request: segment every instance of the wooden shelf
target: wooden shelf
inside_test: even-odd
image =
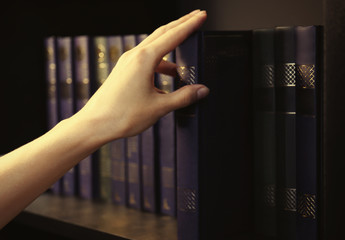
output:
[[[16,219],[17,222],[57,234],[73,239],[93,239],[97,236],[103,239],[120,239],[143,240],[177,240],[177,223],[176,218],[144,212],[138,210],[116,205],[110,203],[98,202],[69,197],[56,196],[49,194],[43,194],[37,199],[20,215]]]

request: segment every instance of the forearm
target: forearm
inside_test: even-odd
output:
[[[94,123],[90,121],[72,118],[61,122],[54,128],[43,136],[0,158],[0,227],[0,229],[38,196],[47,189],[71,168],[102,145],[104,141],[97,133],[97,129]]]

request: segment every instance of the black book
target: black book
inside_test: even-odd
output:
[[[189,38],[176,49],[176,61],[180,78],[179,85],[202,83],[210,88],[209,97],[194,105],[181,110],[176,113],[177,125],[177,202],[178,240],[216,239],[218,240],[225,239],[241,238],[248,235],[252,228],[252,157],[251,88],[251,31],[229,31],[227,32],[197,32]]]

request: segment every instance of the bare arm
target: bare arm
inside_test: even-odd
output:
[[[82,110],[70,118],[62,121],[46,134],[0,158],[0,229],[18,214],[37,197],[80,161],[106,143],[116,139],[136,135],[151,126],[161,117],[171,111],[188,105],[207,95],[209,90],[205,86],[199,85],[186,86],[172,93],[163,94],[153,86],[153,77],[155,70],[165,73],[173,73],[176,67],[173,63],[162,62],[163,56],[171,51],[193,32],[199,28],[206,19],[206,12],[195,11],[158,29],[134,49],[124,54],[105,82],[92,97]]]

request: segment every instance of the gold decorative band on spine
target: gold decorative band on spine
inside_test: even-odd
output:
[[[178,66],[177,68],[177,72],[179,77],[179,81],[185,85],[189,85],[196,84],[196,67],[194,66]]]
[[[298,207],[298,213],[301,217],[306,218],[316,219],[316,214],[317,210],[316,203],[316,195],[312,194],[303,194],[299,196]]]
[[[287,211],[296,211],[296,189],[294,188],[285,188],[283,195],[283,209]]]
[[[296,85],[296,64],[294,63],[287,63],[283,64],[277,64],[276,67],[276,76],[275,74],[276,82],[276,86],[281,87],[295,87]]]
[[[266,64],[262,66],[262,76],[261,80],[260,87],[269,88],[273,88],[275,84],[274,83],[274,76],[275,72],[274,65],[270,64]]]
[[[307,64],[305,65],[297,65],[297,86],[298,88],[309,89],[314,89],[315,87],[315,65],[313,64]]]
[[[197,212],[198,208],[197,200],[198,196],[197,197],[197,192],[195,189],[185,188],[178,188],[178,196],[179,194],[178,203],[178,208],[180,211],[193,213]]]
[[[264,202],[265,206],[270,207],[275,207],[276,205],[276,186],[274,185],[266,185],[264,188]]]

